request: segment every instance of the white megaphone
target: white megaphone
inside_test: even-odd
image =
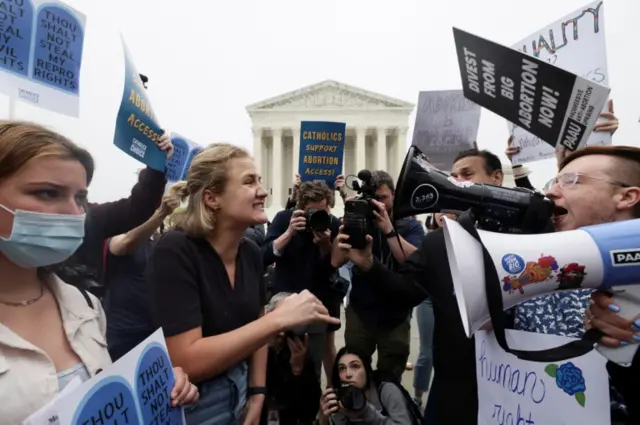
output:
[[[630,320],[640,313],[640,219],[630,220],[584,227],[577,230],[536,235],[517,235],[496,233],[479,230],[480,239],[492,258],[501,280],[495,284],[500,285],[504,309],[508,309],[526,300],[552,292],[588,288],[605,290],[614,294],[615,303],[620,307],[619,315]],[[464,327],[468,338],[490,320],[490,316],[484,280],[484,267],[482,245],[456,221],[445,218],[445,240],[448,259],[458,305]],[[630,364],[638,347],[637,343],[614,349],[599,345],[595,348],[609,360],[622,365]]]

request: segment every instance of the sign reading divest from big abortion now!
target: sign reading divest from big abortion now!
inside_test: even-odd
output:
[[[555,147],[561,145],[569,151],[574,151],[583,146],[589,137],[609,94],[610,89],[588,80],[521,52],[503,46],[454,28],[454,35],[465,97],[478,104],[492,111]]]
[[[299,172],[302,181],[318,181],[326,183],[332,189],[337,176],[341,174],[342,170],[345,140],[346,136],[346,124],[334,122],[322,122],[302,121],[301,126],[299,168]]]
[[[0,92],[7,95],[56,112],[76,117],[79,115],[79,91],[86,17],[72,8],[57,0],[1,0],[0,5],[0,71]]]
[[[114,144],[127,154],[151,168],[160,171],[165,171],[167,159],[167,153],[159,149],[157,143],[162,135],[162,130],[158,123],[145,89],[124,40],[122,41],[125,63],[124,89],[120,107],[116,120],[114,139]]]
[[[90,424],[113,425],[183,425],[185,421],[182,407],[171,407],[171,394],[175,381],[173,370],[165,344],[163,333],[160,329],[111,366],[85,383],[73,392],[61,398],[54,407],[58,411],[59,425],[85,425]]]
[[[609,381],[605,365],[607,360],[596,351],[571,360],[545,363],[525,361],[505,352],[498,344],[493,332],[479,331],[475,334],[475,352],[478,389],[478,425],[559,425],[570,424],[593,425],[610,425]],[[506,335],[509,346],[524,350],[538,350],[556,347],[571,341],[570,338],[519,331],[508,330]]]
[[[581,8],[513,45],[513,48],[594,82],[604,86],[609,86],[609,76],[607,62],[605,33],[604,2],[600,0]],[[525,130],[517,126],[511,128],[514,139],[514,146],[519,147],[521,151],[512,157],[513,164],[521,164],[555,157],[555,152],[552,146]],[[610,132],[593,132],[587,140],[586,145],[608,145],[612,143]]]

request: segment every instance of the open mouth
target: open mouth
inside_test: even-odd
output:
[[[262,210],[264,210],[264,203],[256,203],[258,204],[254,204],[254,208]]]
[[[568,210],[562,207],[556,205],[553,212],[553,216],[556,217],[560,217],[566,215],[568,212]]]

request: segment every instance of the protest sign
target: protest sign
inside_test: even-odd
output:
[[[604,86],[609,86],[605,34],[604,7],[603,1],[596,1],[568,15],[513,45],[513,48],[534,57],[538,58],[558,67]],[[520,152],[512,157],[513,164],[521,164],[555,157],[554,148],[534,135],[519,127],[510,125],[510,129],[514,138],[514,146],[521,148]],[[587,140],[586,145],[608,145],[612,143],[610,132],[593,132]],[[605,106],[605,112],[614,112],[609,110]]]
[[[175,133],[171,133],[171,137],[174,148],[174,153],[167,163],[167,170],[166,174],[168,182],[175,182],[181,180],[186,180],[188,169],[194,157],[204,149],[194,142]]]
[[[531,425],[535,424],[556,425],[572,424],[591,425],[610,425],[610,406],[608,376],[605,365],[607,360],[595,350],[583,356],[566,361],[546,363],[521,360],[515,356],[504,352],[495,339],[493,332],[479,331],[475,334],[476,369],[478,388],[478,425]],[[510,330],[506,330],[507,339],[509,346],[524,350],[540,350],[559,346],[573,340],[565,337]]]
[[[5,0],[0,3],[0,72],[0,91],[14,99],[20,99],[52,111],[75,117],[79,117],[79,90],[86,17],[65,4],[55,0]]]
[[[429,159],[431,163],[441,170],[450,170],[455,157],[459,152],[473,148],[479,127],[481,107],[465,98],[461,90],[449,90],[447,91],[428,91],[419,93],[418,107],[417,111],[412,144],[418,147]]]
[[[334,122],[321,122],[303,121],[301,124],[301,137],[299,163],[299,173],[303,182],[308,181],[319,181],[325,183],[332,189],[338,175],[342,173],[345,138],[346,138],[346,124]]]
[[[553,146],[560,145],[573,152],[585,144],[607,99],[610,89],[549,64],[549,63],[454,28],[454,35],[465,97],[523,128]]]
[[[66,395],[71,393],[82,385],[82,381],[80,377],[77,376],[71,380],[54,399],[50,401],[43,407],[30,415],[27,419],[22,422],[22,425],[58,425],[59,423],[58,412],[56,408],[56,402]]]
[[[165,425],[181,425],[185,423],[182,407],[172,407],[170,397],[175,381],[173,370],[165,343],[163,332],[160,328],[148,338],[111,366],[89,380],[73,392],[61,398],[56,404],[60,425],[83,425],[87,424],[120,425],[153,425],[161,423]]]
[[[145,89],[124,40],[122,41],[125,63],[125,72],[123,96],[116,120],[114,139],[114,144],[127,154],[151,168],[160,171],[164,171],[167,160],[167,153],[158,148],[157,143],[163,132],[158,123]]]

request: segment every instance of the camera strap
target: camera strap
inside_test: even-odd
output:
[[[573,341],[563,345],[549,349],[535,351],[519,350],[510,348],[506,340],[505,327],[506,320],[501,290],[499,283],[500,279],[492,258],[482,241],[475,226],[475,220],[471,211],[467,211],[460,216],[458,221],[464,229],[482,245],[485,287],[489,312],[495,336],[498,343],[504,351],[510,353],[523,360],[538,362],[556,362],[578,357],[587,354],[595,348],[595,344],[604,336],[602,332],[594,328],[587,331],[580,340]]]

